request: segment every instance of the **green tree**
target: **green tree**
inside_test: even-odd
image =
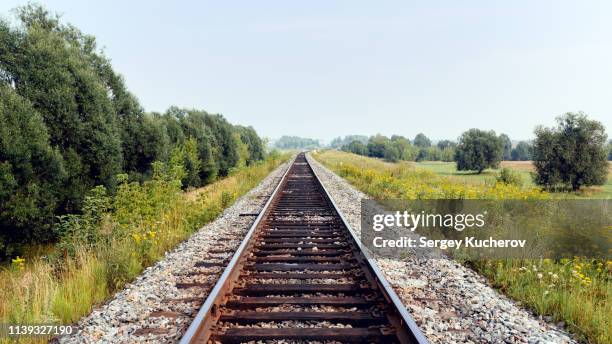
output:
[[[402,136],[396,135],[391,136],[391,143],[397,150],[399,154],[398,159],[401,160],[410,160],[414,159],[415,151],[414,147],[410,143],[409,139]]]
[[[368,156],[380,158],[384,158],[385,151],[387,144],[391,141],[387,137],[380,134],[371,137],[370,138],[367,145],[368,152]]]
[[[416,162],[431,160],[430,158],[429,151],[427,148],[420,148],[415,159]]]
[[[283,136],[277,140],[274,144],[275,147],[281,149],[308,149],[317,148],[321,146],[318,140],[308,138],[304,138],[295,136]]]
[[[547,188],[554,188],[561,187],[576,190],[583,186],[602,185],[606,182],[608,168],[606,159],[607,153],[605,145],[607,140],[604,126],[600,122],[588,119],[584,113],[567,113],[557,118],[557,127],[551,128],[537,127],[535,131],[536,137],[533,146],[533,158],[536,171],[535,182]]]
[[[499,135],[499,139],[501,140],[503,147],[503,153],[502,160],[509,160],[511,159],[512,147],[512,143],[508,135],[502,133],[502,134]]]
[[[360,141],[356,140],[345,146],[344,145],[343,150],[356,154],[360,155],[367,156],[368,150],[366,145]]]
[[[496,135],[494,131],[485,131],[477,129],[470,129],[461,135],[455,154],[455,158],[458,170],[473,170],[480,173],[487,168],[497,168],[503,156],[503,145],[500,139]]]
[[[343,138],[342,137],[338,137],[332,140],[329,145],[330,148],[340,149],[341,148],[347,146],[354,141],[358,141],[364,144],[364,145],[367,144],[369,138],[367,136],[363,135],[348,135]]]
[[[249,126],[247,127],[238,125],[234,127],[240,136],[240,140],[245,143],[248,147],[248,157],[245,164],[250,165],[257,161],[263,160],[265,155],[265,146],[263,141],[257,134],[253,127]]]
[[[5,258],[14,253],[18,245],[42,241],[51,240],[54,236],[51,230],[52,219],[59,206],[60,192],[65,176],[62,157],[59,152],[50,145],[49,137],[42,118],[28,101],[16,94],[14,90],[6,85],[0,85],[0,258]]]
[[[200,176],[199,176],[201,164],[199,157],[197,146],[197,142],[195,138],[189,137],[185,142],[182,148],[183,154],[183,164],[185,172],[185,175],[181,182],[184,187],[197,187],[201,185]]]
[[[520,141],[514,149],[512,150],[511,155],[511,159],[515,161],[524,161],[531,160],[532,158],[532,154],[531,152],[532,148],[530,144],[524,141]]]
[[[400,152],[398,148],[391,142],[387,142],[385,145],[384,150],[384,160],[390,162],[397,162],[400,158]]]
[[[247,144],[242,141],[240,134],[237,131],[233,133],[235,140],[237,143],[237,150],[239,158],[237,163],[236,168],[242,168],[246,166],[249,158],[249,148]]]
[[[233,126],[222,116],[217,114],[215,115],[208,114],[204,112],[204,119],[206,124],[210,129],[213,135],[215,142],[215,148],[214,152],[215,160],[220,176],[226,176],[232,168],[236,166],[239,160],[238,149],[238,143],[235,139]]]
[[[62,202],[66,212],[80,209],[85,192],[98,183],[113,188],[115,175],[120,172],[122,167],[121,140],[113,104],[109,96],[107,87],[91,57],[96,48],[94,38],[80,34],[74,27],[59,24],[58,16],[52,16],[40,6],[29,5],[17,9],[18,17],[22,25],[14,30],[3,21],[1,30],[0,67],[3,71],[5,81],[14,86],[16,92],[30,102],[35,110],[40,113],[48,130],[51,145],[58,148],[62,155],[68,176],[62,188]]]
[[[200,180],[204,183],[208,183],[214,180],[219,174],[219,166],[220,162],[218,160],[223,158],[220,152],[220,149],[216,141],[211,128],[206,124],[206,113],[202,111],[188,110],[182,109],[175,107],[170,107],[166,113],[165,117],[169,126],[168,128],[172,143],[174,139],[174,145],[183,145],[187,137],[192,137],[197,141],[198,151],[198,156],[201,162],[200,173]],[[176,120],[180,123],[180,128],[169,128],[174,126],[173,121]]]
[[[453,148],[453,150],[456,146],[456,143],[452,141],[448,140],[442,140],[437,143],[437,147],[441,150],[443,150],[449,148]]]
[[[422,133],[420,133],[416,135],[413,141],[413,143],[415,146],[423,148],[432,146],[431,145],[431,140],[426,136]]]

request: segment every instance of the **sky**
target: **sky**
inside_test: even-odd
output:
[[[272,138],[293,135],[327,140],[350,134],[399,134],[411,138],[421,131],[433,139],[454,139],[469,128],[491,129],[515,139],[531,139],[536,125],[553,126],[555,117],[566,112],[584,111],[591,118],[601,121],[612,136],[612,4],[608,1],[286,1],[113,1],[48,0],[38,2],[87,34],[92,34],[147,111],[164,111],[171,105],[201,109],[222,114],[233,123],[251,125],[262,135]],[[1,0],[0,15],[10,19],[12,9],[26,1]]]

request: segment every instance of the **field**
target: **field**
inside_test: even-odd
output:
[[[548,259],[514,259],[465,261],[464,263],[488,278],[494,287],[540,315],[549,317],[552,321],[564,323],[570,331],[576,333],[581,339],[593,343],[612,343],[612,261],[602,261],[575,257],[571,259],[552,260]],[[423,163],[417,164],[405,162],[394,164],[375,159],[337,151],[322,151],[314,154],[315,158],[360,190],[376,199],[452,199],[457,198],[478,199],[548,199],[556,196],[527,185],[521,187],[496,183],[487,180],[493,178],[494,172],[490,171],[483,176],[466,175],[455,172],[453,164],[435,163]],[[527,169],[523,162],[523,170]]]
[[[450,162],[425,161],[423,162],[410,163],[415,167],[432,171],[440,176],[447,177],[455,182],[476,185],[485,185],[488,183],[494,183],[497,174],[499,170],[492,169],[488,169],[479,174],[471,172],[457,171],[455,162]],[[588,187],[578,192],[561,194],[560,196],[569,197],[600,199],[612,199],[612,162],[609,162],[608,179],[605,185]],[[530,186],[535,186],[531,174],[535,169],[530,161],[502,161],[500,167],[503,168],[509,168],[519,173],[525,185]]]
[[[268,157],[265,161],[234,171],[231,175],[201,188],[186,192],[181,191],[180,182],[166,175],[157,176],[144,184],[126,182],[120,185],[116,194],[108,197],[99,186],[90,198],[84,215],[71,215],[62,219],[60,223],[66,233],[55,246],[44,246],[45,256],[23,258],[18,256],[7,266],[0,269],[0,289],[4,291],[0,298],[0,322],[13,324],[34,323],[53,323],[66,324],[73,323],[141,273],[143,269],[161,259],[166,251],[170,250],[204,224],[213,220],[227,207],[258,184],[274,169],[288,159],[288,155]]]

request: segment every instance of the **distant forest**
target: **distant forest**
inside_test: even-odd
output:
[[[322,147],[319,141],[314,139],[298,137],[296,136],[283,136],[274,142],[274,147],[280,149],[309,149]]]
[[[425,134],[419,133],[412,140],[400,135],[392,135],[390,138],[380,134],[369,137],[362,135],[350,135],[343,137],[338,137],[331,141],[330,148],[338,149],[362,155],[381,158],[392,162],[400,160],[413,161],[454,161],[457,144],[457,142],[449,140],[441,140],[434,144]],[[503,149],[503,160],[531,160],[531,145],[525,141],[520,141],[517,145],[513,145],[509,137],[502,133],[498,138]]]
[[[171,107],[164,113],[147,113],[126,87],[123,78],[113,70],[109,59],[97,48],[95,38],[80,31],[72,25],[62,24],[58,17],[35,5],[18,8],[15,22],[0,19],[0,257],[9,255],[16,245],[51,242],[57,235],[54,224],[58,215],[81,212],[84,199],[93,186],[103,185],[112,193],[118,182],[118,174],[125,173],[131,181],[141,182],[151,178],[153,162],[182,164],[184,168],[183,187],[199,187],[229,173],[236,168],[253,163],[264,158],[264,144],[253,128],[230,124],[224,117],[201,110]]]

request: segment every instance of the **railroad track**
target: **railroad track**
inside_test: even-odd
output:
[[[358,241],[306,159],[302,152],[296,157],[251,227],[239,247],[183,337],[180,343],[239,343],[253,341],[265,341],[379,343],[428,343],[375,264],[362,253]]]

